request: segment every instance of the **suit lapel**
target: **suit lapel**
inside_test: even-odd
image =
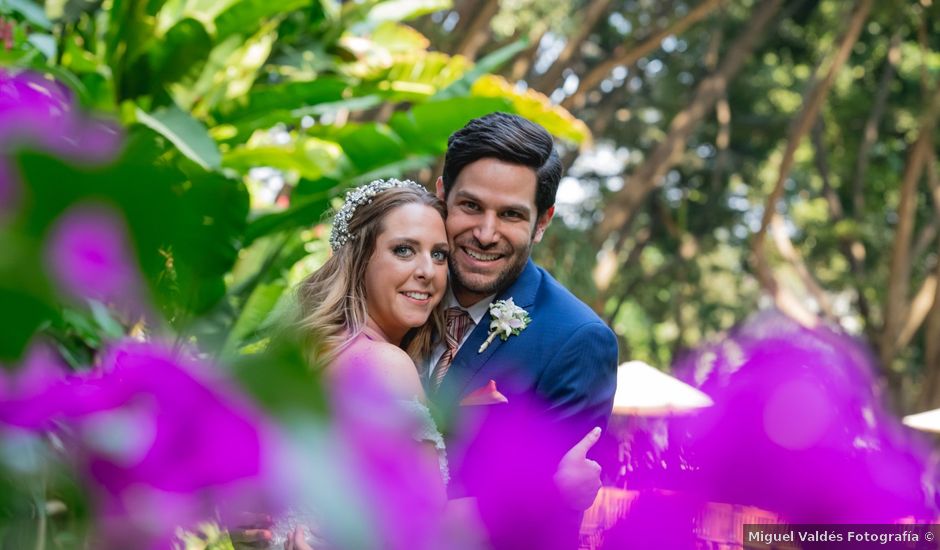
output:
[[[512,336],[505,342],[499,337],[495,338],[483,352],[477,351],[489,335],[491,318],[488,311],[461,347],[456,356],[441,385],[442,395],[446,395],[450,399],[459,399],[466,391],[468,384],[490,359],[495,352],[503,346],[512,344]],[[520,275],[509,288],[495,297],[494,301],[513,298],[515,304],[531,314],[540,281],[542,276],[530,258]]]

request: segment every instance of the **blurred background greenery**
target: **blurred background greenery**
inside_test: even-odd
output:
[[[25,188],[15,223],[5,232],[0,273],[0,361],[14,363],[37,330],[51,335],[73,367],[88,365],[105,341],[141,328],[137,320],[100,307],[63,305],[43,279],[37,247],[58,213],[88,197],[106,201],[124,213],[149,289],[167,325],[150,327],[223,359],[260,348],[265,330],[288,302],[288,290],[327,257],[325,215],[346,187],[380,177],[410,177],[432,187],[449,134],[474,117],[496,110],[514,111],[544,125],[558,138],[566,166],[555,222],[535,257],[615,328],[624,359],[642,359],[665,369],[677,354],[729,328],[760,307],[773,305],[805,323],[833,323],[869,342],[880,360],[885,389],[898,413],[940,406],[940,179],[936,155],[940,101],[940,7],[930,0],[892,2],[821,0],[409,0],[342,2],[318,0],[0,0],[0,64],[44,72],[70,87],[80,105],[125,127],[127,143],[117,163],[92,169],[23,150],[15,157]]]

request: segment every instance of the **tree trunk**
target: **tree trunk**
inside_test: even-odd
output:
[[[859,0],[838,48],[823,78],[813,85],[801,111],[791,126],[775,184],[765,204],[761,227],[752,240],[752,259],[758,279],[762,286],[774,299],[778,306],[785,312],[805,323],[809,319],[806,307],[790,297],[784,298],[784,290],[777,283],[768,260],[765,245],[766,234],[772,225],[779,226],[777,207],[794,162],[797,147],[813,125],[837,74],[848,58],[858,38],[872,6],[873,0]],[[789,240],[785,234],[775,231],[775,239],[779,245]]]
[[[720,5],[721,0],[704,0],[701,4],[667,28],[659,30],[631,49],[617,48],[611,57],[595,66],[582,78],[577,91],[562,102],[563,106],[570,110],[579,108],[584,105],[586,94],[596,88],[610,73],[617,66],[629,66],[658,49],[665,38],[674,35],[679,35],[693,25],[706,17]],[[767,2],[767,4],[776,4],[779,9],[780,2]],[[757,8],[758,13],[766,8]]]
[[[549,96],[560,83],[561,76],[564,69],[570,66],[570,62],[575,53],[579,52],[582,45],[603,15],[607,13],[611,0],[589,0],[583,19],[579,24],[577,32],[569,38],[559,56],[547,71],[536,81],[535,88]]]
[[[509,75],[510,82],[514,82],[526,79],[530,72],[532,70],[544,32],[530,36],[530,46],[518,55],[513,62]]]
[[[668,133],[662,142],[656,146],[645,162],[637,169],[623,188],[611,197],[603,212],[603,218],[594,233],[596,243],[603,242],[610,234],[625,227],[629,222],[647,194],[659,185],[662,178],[679,158],[691,133],[713,108],[718,99],[724,95],[729,81],[733,79],[753,52],[760,38],[766,34],[768,28],[783,4],[783,0],[766,0],[755,8],[745,29],[730,47],[717,72],[706,78],[699,84],[689,105],[673,118]]]
[[[933,143],[932,134],[940,106],[940,87],[933,92],[926,111],[922,118],[918,136],[910,151],[901,182],[901,194],[897,212],[898,220],[890,262],[888,284],[884,306],[884,322],[879,343],[879,357],[883,365],[887,367],[898,351],[897,340],[910,309],[907,296],[911,266],[910,252],[913,229],[917,184],[923,174],[925,165],[930,156]]]
[[[926,322],[924,337],[925,345],[924,364],[925,376],[919,401],[923,409],[932,409],[940,405],[940,291],[934,294],[934,300]],[[938,262],[934,274],[935,278],[940,279],[940,262]],[[940,246],[937,253],[940,254]]]
[[[478,10],[466,29],[462,40],[457,48],[456,53],[464,56],[471,60],[475,60],[477,55],[480,50],[486,43],[490,36],[490,23],[493,18],[499,11],[499,0],[486,0]]]

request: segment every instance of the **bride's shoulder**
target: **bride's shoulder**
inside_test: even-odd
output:
[[[333,361],[333,366],[337,373],[350,368],[362,369],[375,375],[379,381],[383,382],[394,392],[406,398],[423,395],[423,389],[414,363],[411,358],[404,350],[390,343],[362,338],[357,338],[338,354]]]

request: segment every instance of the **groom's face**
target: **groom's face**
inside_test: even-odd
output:
[[[438,195],[446,201],[448,213],[446,227],[451,250],[450,261],[451,280],[456,298],[465,307],[487,296],[501,291],[513,283],[525,266],[533,244],[540,241],[553,213],[553,208],[538,217],[535,201],[536,189],[536,173],[532,168],[485,157],[468,165],[459,174],[445,199],[442,180],[438,179]]]

